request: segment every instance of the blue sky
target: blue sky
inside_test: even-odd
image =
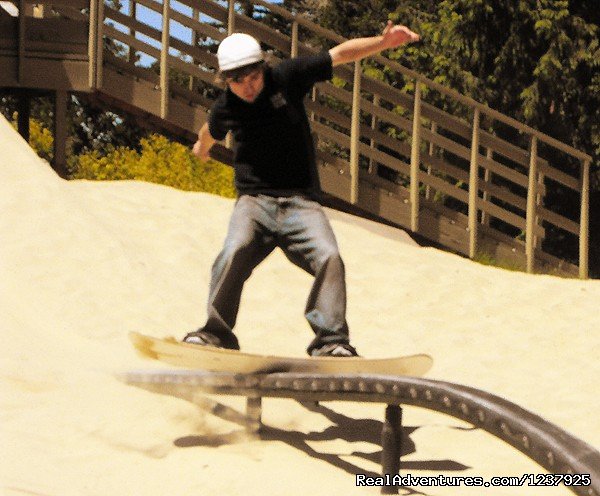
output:
[[[138,4],[136,18],[140,21],[158,30],[162,30],[162,18],[161,14],[142,5]],[[170,35],[186,43],[191,44],[192,36],[192,30],[175,21],[171,20],[170,25]],[[171,8],[189,17],[192,17],[192,9],[176,0],[171,0]],[[12,15],[18,15],[18,9],[12,1],[4,0],[0,0],[0,8],[3,8]],[[153,39],[141,34],[137,33],[135,37],[156,48],[160,48],[160,40]],[[138,52],[141,57],[139,64],[147,66],[156,60],[151,56]],[[130,15],[130,0],[119,0],[123,5],[120,12]],[[118,31],[129,34],[129,29],[113,21],[110,21]],[[226,0],[214,0],[224,6],[228,5]],[[170,50],[171,55],[177,56],[181,55],[175,50]],[[153,0],[159,8],[162,4],[162,0]],[[281,0],[271,0],[271,3],[281,3]],[[212,20],[206,16],[200,18],[208,21]],[[110,10],[107,10],[107,14],[110,14]],[[201,0],[196,0],[200,4]]]
[[[140,21],[158,30],[162,30],[162,18],[161,14],[138,4],[136,17]],[[192,34],[192,30],[175,21],[171,20],[170,25],[170,35],[186,43],[191,44]],[[171,8],[189,17],[192,17],[192,9],[176,0],[171,0]],[[140,34],[136,34],[137,38],[157,48],[160,48],[160,40],[155,40]],[[141,54],[140,64],[146,66],[153,62],[155,59],[145,54]],[[130,14],[130,4],[129,0],[120,0],[123,5],[121,12],[126,14]],[[116,29],[128,33],[128,29],[113,22]],[[226,6],[227,2],[223,0],[217,0],[221,5]],[[171,50],[171,54],[175,56],[180,55],[177,51]],[[158,0],[154,0],[158,5],[162,5],[162,1]],[[202,16],[200,19],[213,20],[205,16]],[[279,1],[273,1],[273,3],[282,3]]]
[[[162,15],[142,5],[138,4],[136,18],[140,21],[158,30],[162,29]],[[190,45],[191,41],[192,33],[190,29],[171,19],[170,26],[170,35]],[[171,0],[171,8],[190,17],[192,16],[192,9],[175,0]],[[141,34],[135,33],[137,38],[157,48],[160,48],[160,40],[153,39]],[[155,60],[150,56],[140,53],[141,57],[140,63],[147,66]],[[120,0],[123,5],[121,12],[130,15],[130,5],[128,0]],[[129,32],[126,27],[115,23],[111,21],[117,29],[124,32]],[[171,55],[178,55],[177,51],[172,50]],[[159,5],[163,2],[155,2]]]

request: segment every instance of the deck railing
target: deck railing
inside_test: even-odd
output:
[[[428,237],[430,216],[424,221],[424,214],[446,217],[459,228],[438,241],[473,258],[493,240],[524,253],[526,271],[533,272],[538,264],[571,266],[548,253],[543,242],[550,234],[579,249],[577,270],[581,278],[588,278],[589,205],[591,156],[379,55],[369,62],[393,74],[393,85],[368,76],[360,63],[335,68],[335,81],[318,84],[307,104],[313,130],[318,139],[318,159],[340,178],[329,185],[335,195]],[[160,118],[168,119],[173,97],[207,109],[215,93],[214,74],[218,68],[213,46],[234,30],[247,32],[259,39],[275,58],[303,55],[331,47],[345,39],[339,34],[324,28],[303,15],[293,13],[265,0],[253,0],[254,18],[243,15],[235,1],[193,0],[122,0],[120,9],[99,0],[49,1],[36,2],[48,15],[89,16],[89,89],[102,92],[104,66],[155,84],[160,102]],[[579,206],[579,214],[570,216],[551,209],[544,200],[548,191],[557,188]],[[19,17],[19,61],[26,58],[25,18]],[[385,212],[381,206],[385,200],[404,207]],[[413,87],[411,92],[401,91],[398,86]],[[18,3],[24,7],[32,2],[22,0]]]

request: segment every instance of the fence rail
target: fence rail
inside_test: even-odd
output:
[[[367,200],[375,189],[408,209],[407,221],[402,223],[415,232],[427,235],[431,212],[454,220],[454,248],[474,258],[492,238],[523,254],[526,269],[532,273],[540,263],[570,266],[545,251],[544,241],[552,231],[579,246],[578,274],[582,279],[588,277],[589,201],[590,156],[455,91],[445,87],[379,54],[371,60],[393,72],[398,83],[415,88],[410,93],[365,75],[359,63],[335,68],[335,81],[318,84],[307,104],[323,167],[344,177],[344,190],[337,191],[347,201],[380,215]],[[275,58],[311,54],[345,40],[338,34],[319,25],[301,14],[295,14],[265,0],[254,0],[250,3],[259,13],[254,19],[244,15],[234,0],[228,2],[183,0],[123,0],[119,9],[100,0],[54,1],[35,2],[43,17],[59,18],[88,23],[89,88],[103,92],[103,70],[113,69],[157,86],[160,102],[158,116],[167,120],[173,113],[171,107],[174,97],[207,109],[217,88],[213,83],[217,65],[213,47],[232,31],[244,31],[256,36]],[[577,218],[551,210],[544,200],[549,189],[558,185],[577,197],[580,206]],[[32,17],[18,16],[18,55],[20,75],[33,46],[43,40],[31,38]],[[24,13],[33,2],[21,0],[16,3]],[[459,108],[453,114],[443,106]]]

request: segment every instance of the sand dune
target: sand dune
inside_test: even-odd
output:
[[[0,371],[1,410],[0,493],[8,495],[178,495],[265,494],[314,495],[378,494],[379,488],[355,488],[353,473],[378,473],[382,406],[338,403],[310,407],[288,400],[265,399],[263,419],[267,427],[264,439],[248,438],[238,421],[245,404],[241,398],[208,397],[203,407],[128,387],[112,378],[113,371],[165,366],[138,358],[127,341],[127,331],[136,330],[153,335],[181,335],[203,323],[210,267],[221,246],[233,201],[206,194],[185,192],[141,182],[105,183],[61,180],[0,117],[0,327],[4,340]],[[362,354],[373,357],[425,352],[436,358],[430,377],[474,386],[504,397],[540,415],[596,447],[600,447],[599,397],[600,369],[600,282],[525,275],[482,266],[436,249],[419,247],[406,233],[329,210],[347,268],[349,299],[348,317],[354,343]],[[409,441],[403,471],[415,475],[507,475],[544,472],[539,466],[499,440],[458,420],[421,409],[405,407],[404,422]],[[312,280],[277,252],[260,265],[246,286],[237,331],[244,350],[301,356],[312,335],[302,313]],[[502,488],[485,494],[542,494],[534,488]],[[423,494],[457,494],[452,488],[413,488]],[[543,494],[568,494],[563,487],[543,490]]]

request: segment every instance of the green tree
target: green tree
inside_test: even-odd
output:
[[[597,19],[590,2],[581,1],[570,4],[565,0],[443,0],[432,14],[413,19],[425,41],[418,51],[398,50],[395,56],[425,75],[474,98],[549,135],[588,153],[593,157],[594,184],[599,187],[600,141],[600,73],[597,68],[600,54]],[[549,183],[544,205],[576,221],[579,210],[579,197],[569,190],[555,183]],[[577,259],[577,240],[549,225],[544,247],[562,257]],[[552,164],[577,177],[581,165],[578,161],[559,159]],[[526,148],[528,143],[513,130],[497,127],[498,134]],[[596,273],[600,272],[599,241],[592,233],[592,264]],[[598,225],[597,213],[591,209],[592,225]],[[407,11],[404,5],[395,14],[398,18]],[[545,150],[547,156],[555,152]]]
[[[413,0],[413,5],[404,5],[395,12],[394,18],[410,17],[422,2],[427,8],[426,15],[415,16],[413,22],[426,41],[417,51],[399,50],[397,57],[436,81],[453,88],[573,146],[593,155],[597,165],[600,152],[600,88],[598,26],[585,20],[594,18],[586,9],[592,6],[590,2],[575,2],[578,11],[571,13],[567,0],[476,0],[443,0],[434,12],[430,11],[431,3]]]
[[[357,3],[331,0],[321,9],[319,19],[321,24],[347,37],[372,34],[379,19],[371,13],[376,11],[419,32],[423,43],[400,47],[386,55],[447,87],[452,88],[591,155],[593,159],[593,185],[600,190],[600,88],[598,26],[600,15],[596,0],[442,0],[405,0],[401,3],[378,0]],[[546,207],[577,220],[579,197],[554,183],[547,185]],[[577,251],[576,240],[570,237],[567,243],[562,231],[548,232],[546,246],[560,256],[576,258]],[[600,272],[600,235],[594,235],[594,226],[600,227],[600,207],[599,191],[592,195],[591,223],[592,227],[592,264],[596,265],[596,274]],[[412,91],[412,81],[405,81],[378,64],[366,63],[368,75],[387,80],[391,84]],[[456,115],[467,115],[467,108],[434,92],[428,96],[430,102]],[[513,130],[497,125],[495,131],[501,136],[526,148],[528,141]],[[579,161],[557,159],[553,164],[576,176],[580,166]]]

